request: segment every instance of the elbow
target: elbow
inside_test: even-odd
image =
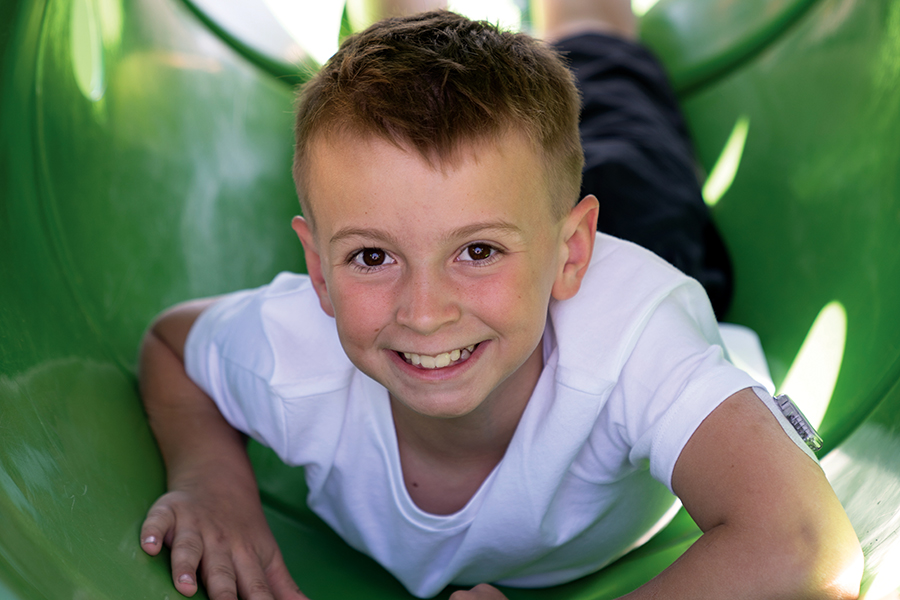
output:
[[[818,578],[821,582],[820,593],[817,597],[830,600],[857,600],[860,596],[860,589],[864,566],[864,557],[858,541],[854,535],[852,540],[848,540],[840,549],[838,558],[824,569],[823,577]]]
[[[142,351],[149,344],[159,342],[175,355],[180,361],[184,360],[184,348],[188,334],[194,323],[201,313],[213,303],[218,298],[203,298],[182,303],[168,309],[159,314],[150,325],[142,342]]]
[[[815,543],[806,545],[804,549],[799,551],[793,562],[796,568],[794,582],[797,587],[791,597],[797,598],[821,600],[854,600],[859,598],[864,565],[864,557],[857,538],[848,521],[840,530],[819,538]]]
[[[864,556],[856,533],[849,519],[840,504],[836,504],[831,511],[823,511],[820,515],[820,524],[825,523],[824,527],[820,526],[818,540],[818,562],[821,575],[818,579],[822,585],[822,598],[833,599],[859,599],[864,567]]]

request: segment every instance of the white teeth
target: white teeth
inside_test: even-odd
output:
[[[456,349],[450,352],[440,354],[436,356],[422,355],[406,352],[402,353],[407,362],[416,366],[420,366],[426,369],[444,368],[455,362],[469,358],[474,350],[475,346],[474,344],[462,349]]]

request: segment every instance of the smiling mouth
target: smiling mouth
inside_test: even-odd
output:
[[[434,356],[417,354],[408,352],[398,352],[398,354],[409,364],[426,369],[439,369],[458,364],[468,359],[479,344],[475,344],[464,348],[457,349]]]

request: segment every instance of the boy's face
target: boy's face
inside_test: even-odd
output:
[[[540,345],[550,297],[567,298],[576,292],[583,273],[569,267],[574,255],[591,254],[597,210],[582,202],[566,219],[553,223],[542,164],[525,139],[511,134],[494,143],[467,147],[462,159],[442,170],[433,168],[415,152],[407,152],[382,140],[346,136],[313,142],[307,189],[315,218],[314,233],[300,217],[293,224],[305,247],[310,275],[318,291],[323,309],[335,318],[342,345],[353,364],[387,388],[394,399],[423,416],[443,418],[464,416],[486,403],[511,402],[510,394],[530,396],[542,367]],[[574,229],[590,227],[589,241],[572,246]]]

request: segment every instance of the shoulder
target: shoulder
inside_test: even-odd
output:
[[[194,325],[188,337],[187,347],[193,354],[214,352],[222,361],[251,372],[271,385],[289,384],[299,379],[319,379],[329,374],[345,372],[350,364],[340,344],[334,322],[321,308],[308,276],[290,273],[281,273],[269,284],[258,288],[227,294],[203,312]]]
[[[592,300],[604,299],[615,305],[621,305],[620,299],[628,297],[632,302],[639,301],[642,307],[648,302],[653,303],[657,299],[682,286],[700,286],[697,282],[654,253],[634,243],[598,232],[593,257],[580,291],[576,296],[577,302],[587,306]]]
[[[701,285],[653,253],[637,245],[602,233],[598,233],[593,257],[579,292],[569,300],[551,303],[550,315],[560,353],[560,369],[568,384],[585,389],[606,387],[616,379],[647,325],[662,305],[674,303],[691,327],[699,328],[712,342],[719,339],[718,328],[708,299]]]

